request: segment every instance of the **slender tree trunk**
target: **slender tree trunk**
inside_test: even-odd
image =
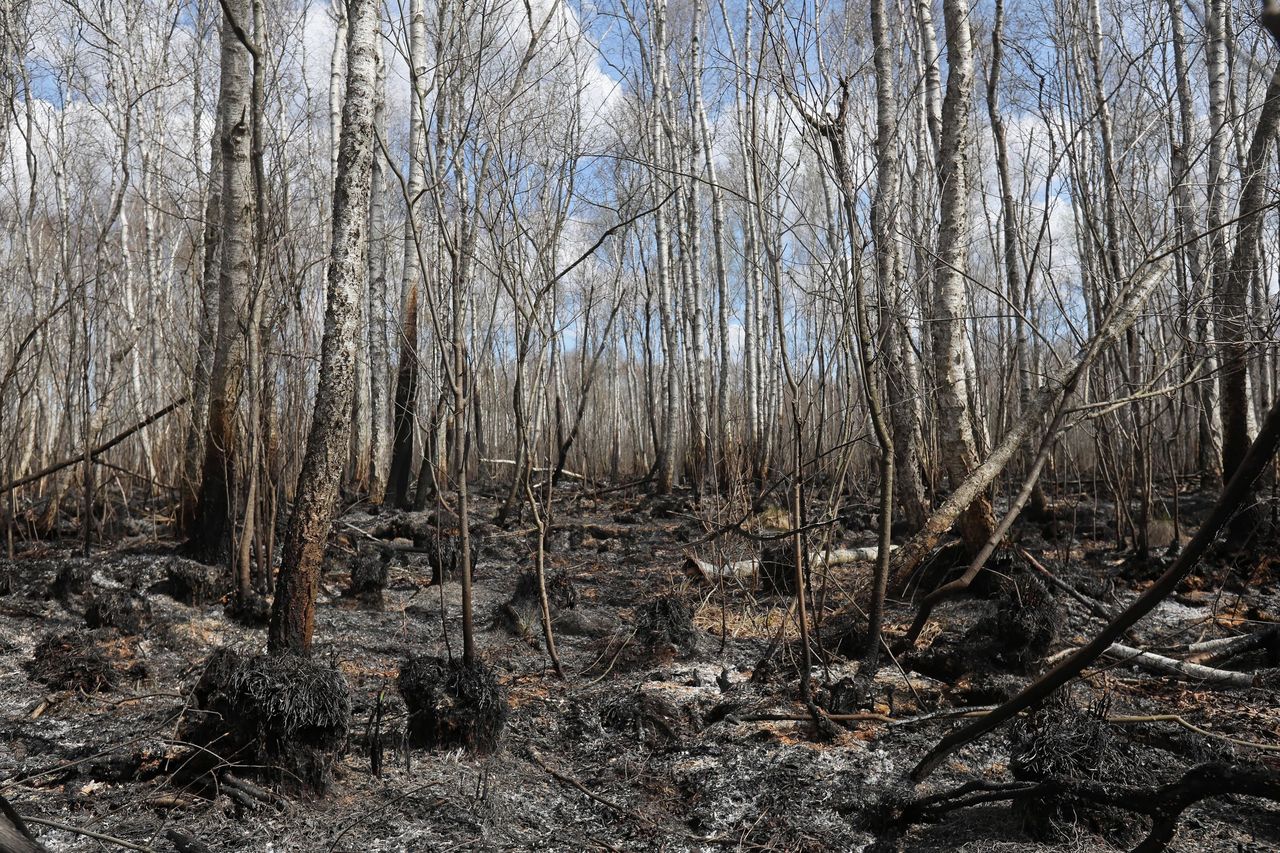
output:
[[[369,366],[370,473],[369,494],[374,501],[379,503],[383,500],[387,479],[388,452],[390,440],[388,425],[388,371],[390,348],[387,320],[388,287],[387,282],[386,196],[386,171],[385,158],[375,145],[372,170],[370,226],[370,285],[367,315]],[[386,66],[382,59],[381,36],[375,38],[378,73],[374,119],[375,133],[385,135]]]
[[[367,256],[371,169],[373,154],[373,113],[376,66],[374,40],[377,33],[379,4],[374,0],[350,0],[347,51],[348,78],[343,105],[337,176],[334,187],[332,248],[327,272],[328,290],[318,390],[293,512],[287,529],[269,632],[269,649],[274,653],[310,654],[318,578],[349,444],[357,340],[359,305],[367,300]]]
[[[1247,155],[1243,170],[1244,183],[1239,204],[1239,215],[1234,248],[1228,268],[1214,282],[1221,339],[1222,388],[1220,401],[1223,427],[1223,476],[1228,479],[1233,476],[1249,449],[1251,396],[1248,375],[1251,347],[1249,339],[1248,289],[1259,263],[1260,238],[1266,214],[1268,161],[1280,124],[1280,68],[1279,64],[1272,76]],[[1257,523],[1257,512],[1245,510],[1230,526],[1233,544],[1243,544]]]
[[[968,214],[969,129],[973,64],[970,25],[970,11],[965,0],[948,0],[944,3],[949,71],[943,104],[938,170],[942,196],[932,313],[933,352],[937,386],[937,413],[942,457],[953,489],[959,486],[978,466],[966,365],[968,303],[966,289]],[[960,532],[967,549],[974,553],[982,548],[995,526],[991,505],[985,493],[976,493],[961,517]]]
[[[406,190],[408,210],[405,227],[403,255],[404,261],[401,302],[403,307],[399,359],[395,399],[392,457],[385,501],[397,508],[408,508],[408,493],[414,465],[413,443],[418,391],[418,309],[421,274],[418,251],[419,199],[425,185],[426,131],[425,115],[427,34],[423,0],[410,0],[410,109],[409,172]]]
[[[234,497],[237,483],[238,413],[244,377],[248,298],[254,198],[251,164],[251,83],[250,54],[233,29],[247,27],[251,16],[251,0],[227,0],[220,29],[221,69],[219,113],[222,177],[218,331],[211,376],[208,420],[198,513],[191,543],[192,550],[208,559],[229,557]]]
[[[199,329],[192,387],[191,421],[185,445],[181,503],[178,518],[179,529],[187,535],[193,533],[192,525],[198,508],[201,468],[204,459],[212,368],[218,331],[219,293],[219,257],[222,180],[221,110],[216,114],[205,203],[200,284]]]
[[[1186,300],[1188,316],[1194,317],[1195,354],[1207,360],[1205,377],[1195,382],[1192,392],[1196,405],[1197,442],[1196,450],[1201,489],[1219,488],[1222,482],[1220,444],[1214,416],[1218,406],[1216,391],[1217,376],[1215,355],[1208,343],[1210,318],[1200,303],[1199,288],[1204,286],[1205,264],[1199,241],[1191,242],[1200,232],[1196,204],[1192,190],[1189,157],[1194,156],[1196,141],[1195,129],[1198,119],[1193,100],[1184,29],[1182,0],[1169,0],[1180,134],[1171,154],[1174,187],[1175,213],[1180,243],[1186,244],[1183,250],[1189,287]],[[1221,235],[1210,235],[1210,245]]]

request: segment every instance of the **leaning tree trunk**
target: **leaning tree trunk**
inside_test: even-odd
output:
[[[949,74],[943,103],[938,168],[942,196],[932,312],[933,352],[937,385],[937,413],[941,455],[953,489],[959,486],[978,466],[966,366],[966,275],[969,125],[972,78],[974,73],[968,6],[963,0],[946,0],[944,7]],[[985,493],[976,493],[960,518],[960,532],[968,551],[978,553],[995,527],[991,504]]]
[[[963,481],[957,484],[946,501],[931,514],[924,528],[893,555],[890,576],[890,589],[900,590],[943,535],[951,528],[967,507],[991,485],[1026,441],[1039,430],[1039,426],[1058,403],[1060,395],[1074,388],[1085,370],[1096,361],[1105,348],[1113,343],[1136,322],[1144,305],[1169,270],[1168,259],[1160,259],[1147,265],[1136,272],[1115,308],[1101,320],[1095,333],[1075,355],[1066,359],[1033,396],[1030,407],[987,456]]]
[[[192,530],[191,550],[206,557],[224,557],[229,554],[232,502],[235,487],[239,402],[243,381],[251,251],[254,190],[251,168],[251,83],[250,54],[234,30],[249,25],[251,0],[227,0],[220,29],[221,76],[217,125],[221,130],[220,142],[222,174],[218,328],[211,376],[204,459],[196,520]]]
[[[366,299],[366,264],[373,141],[373,111],[376,68],[374,40],[377,32],[379,4],[374,0],[350,0],[348,7],[349,30],[347,48],[348,76],[343,105],[337,176],[334,187],[332,248],[327,273],[328,292],[318,389],[293,511],[287,530],[269,632],[269,649],[274,653],[310,653],[318,576],[348,449],[354,391],[356,340],[360,301]]]

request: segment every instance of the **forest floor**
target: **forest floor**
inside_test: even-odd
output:
[[[862,705],[897,722],[865,720],[819,732],[797,694],[795,629],[785,596],[763,594],[738,579],[709,585],[685,570],[689,553],[717,562],[749,555],[754,544],[735,534],[691,546],[732,515],[697,507],[687,496],[658,501],[614,495],[559,504],[548,546],[549,570],[572,578],[577,602],[557,612],[558,647],[569,680],[557,679],[541,646],[537,623],[521,638],[494,617],[533,562],[536,534],[479,524],[475,592],[479,650],[509,695],[511,711],[500,748],[487,758],[403,747],[404,707],[394,687],[399,667],[411,655],[459,653],[460,584],[431,584],[431,569],[414,553],[394,562],[382,608],[370,609],[344,595],[351,547],[378,520],[357,509],[345,513],[321,582],[314,657],[341,670],[353,692],[350,741],[327,797],[262,803],[229,794],[194,796],[169,771],[187,749],[179,731],[209,652],[224,645],[260,651],[266,632],[231,621],[217,602],[192,608],[165,593],[163,581],[174,562],[173,543],[145,530],[84,561],[68,548],[41,545],[0,566],[0,792],[23,814],[123,839],[140,849],[175,850],[165,831],[175,827],[215,851],[614,850],[860,850],[877,840],[879,804],[904,786],[907,772],[957,721],[932,712],[999,702],[1044,669],[1042,660],[1018,672],[981,660],[965,671],[939,650],[931,676],[885,661]],[[1211,759],[1280,767],[1280,753],[1228,741],[1280,745],[1280,703],[1274,690],[1211,688],[1112,664],[1094,669],[1073,693],[1081,707],[1104,696],[1111,715],[1176,714],[1219,737],[1200,735],[1169,721],[1106,726],[1129,781],[1150,784],[1175,779],[1188,767]],[[1135,629],[1128,643],[1155,652],[1246,631],[1280,619],[1280,569],[1258,555],[1232,570],[1215,563]],[[1125,850],[1146,835],[1145,819],[1088,811],[1037,837],[1027,832],[1028,812],[996,802],[956,811],[935,824],[914,827],[897,842],[904,851]],[[1076,535],[1046,542],[1038,527],[1024,526],[1017,538],[1057,577],[1109,608],[1125,603],[1158,573],[1158,567],[1131,568],[1121,553],[1092,538],[1100,521],[1072,512]],[[1244,797],[1205,799],[1183,815],[1171,851],[1280,850],[1280,804]],[[94,589],[144,589],[152,619],[136,636],[87,629],[83,597],[56,588],[78,564]],[[1007,726],[955,754],[916,793],[940,791],[974,779],[1010,779],[1010,734]],[[58,689],[34,677],[63,636],[92,639],[111,669],[100,690]],[[976,595],[942,605],[924,639],[930,649],[962,648],[996,604]],[[686,603],[697,630],[663,648],[640,642],[645,605],[668,595]],[[824,617],[865,589],[871,564],[857,563],[813,574],[814,596]],[[1064,619],[1047,655],[1086,641],[1103,622],[1078,600],[1055,596]],[[812,670],[820,701],[830,705],[857,665],[832,654]],[[40,824],[31,828],[52,851],[114,851],[116,844]],[[872,544],[870,517],[855,512],[826,530],[839,547]],[[375,777],[364,738],[380,694],[384,695],[385,764]],[[891,633],[904,633],[915,611],[896,601],[887,616]],[[774,678],[755,673],[780,626],[786,638],[773,660]],[[1193,524],[1208,501],[1185,500],[1183,523]],[[481,497],[474,518],[491,518],[494,502]]]

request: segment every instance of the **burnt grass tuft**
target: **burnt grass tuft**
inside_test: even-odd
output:
[[[246,655],[226,647],[213,652],[194,690],[194,701],[201,713],[189,716],[183,735],[192,742],[214,752],[233,765],[262,769],[262,776],[283,790],[302,795],[323,795],[332,783],[334,765],[347,744],[351,710],[351,692],[341,672],[313,660],[293,655]]]
[[[662,595],[638,607],[636,615],[636,637],[645,653],[656,658],[674,657],[687,658],[697,654],[700,644],[700,633],[693,621],[692,610],[684,599],[675,595]]]
[[[1087,704],[1080,703],[1070,689],[1058,692],[1027,716],[1016,720],[1009,731],[1010,769],[1015,780],[1030,782],[1042,782],[1058,779],[1070,781],[1103,781],[1120,784],[1134,781],[1134,768],[1129,761],[1113,727],[1106,722],[1110,701],[1105,695]],[[1105,807],[1085,802],[1066,794],[1050,794],[1046,796],[1014,800],[1011,805],[1013,813],[1029,836],[1040,839],[1062,839],[1068,836],[1067,828],[1086,820],[1097,828],[1114,814]]]
[[[510,598],[495,609],[493,624],[518,637],[533,641],[540,630],[541,606],[536,572],[530,571],[519,574],[514,592]],[[560,612],[576,608],[578,601],[577,590],[568,574],[561,572],[547,574],[546,583],[548,602],[553,619]]]
[[[90,629],[113,628],[124,634],[139,634],[150,624],[152,617],[151,603],[143,596],[136,593],[117,590],[108,590],[96,594],[89,600],[85,612],[85,622]]]
[[[397,682],[397,687],[409,712],[408,738],[411,745],[424,748],[444,748],[461,746],[477,754],[487,754],[497,750],[508,714],[507,697],[491,669],[480,661],[470,663],[433,656],[419,656],[411,659],[402,666]]]
[[[201,606],[217,602],[230,591],[230,577],[224,568],[211,566],[181,557],[173,557],[166,567],[166,584],[168,594],[179,602],[194,606]]]
[[[32,678],[53,689],[87,693],[94,693],[116,688],[130,678],[139,678],[145,676],[145,667],[132,660],[132,645],[111,630],[86,631],[74,630],[48,636],[36,645],[31,660],[26,663],[25,668]]]
[[[384,592],[388,584],[390,563],[393,552],[363,547],[350,561],[350,582],[345,594],[349,597],[353,598],[366,608],[377,610],[384,606]]]

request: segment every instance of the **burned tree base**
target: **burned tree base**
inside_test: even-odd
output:
[[[397,686],[409,712],[408,738],[411,745],[423,748],[462,747],[479,754],[492,753],[498,746],[508,713],[507,697],[490,668],[480,662],[467,663],[430,656],[412,658],[401,669]]]
[[[335,670],[305,658],[289,655],[243,655],[225,647],[212,654],[193,694],[200,713],[188,718],[183,737],[232,765],[259,770],[266,780],[286,792],[303,795],[324,795],[331,783],[337,758],[346,745],[351,713],[350,690],[344,677]]]

